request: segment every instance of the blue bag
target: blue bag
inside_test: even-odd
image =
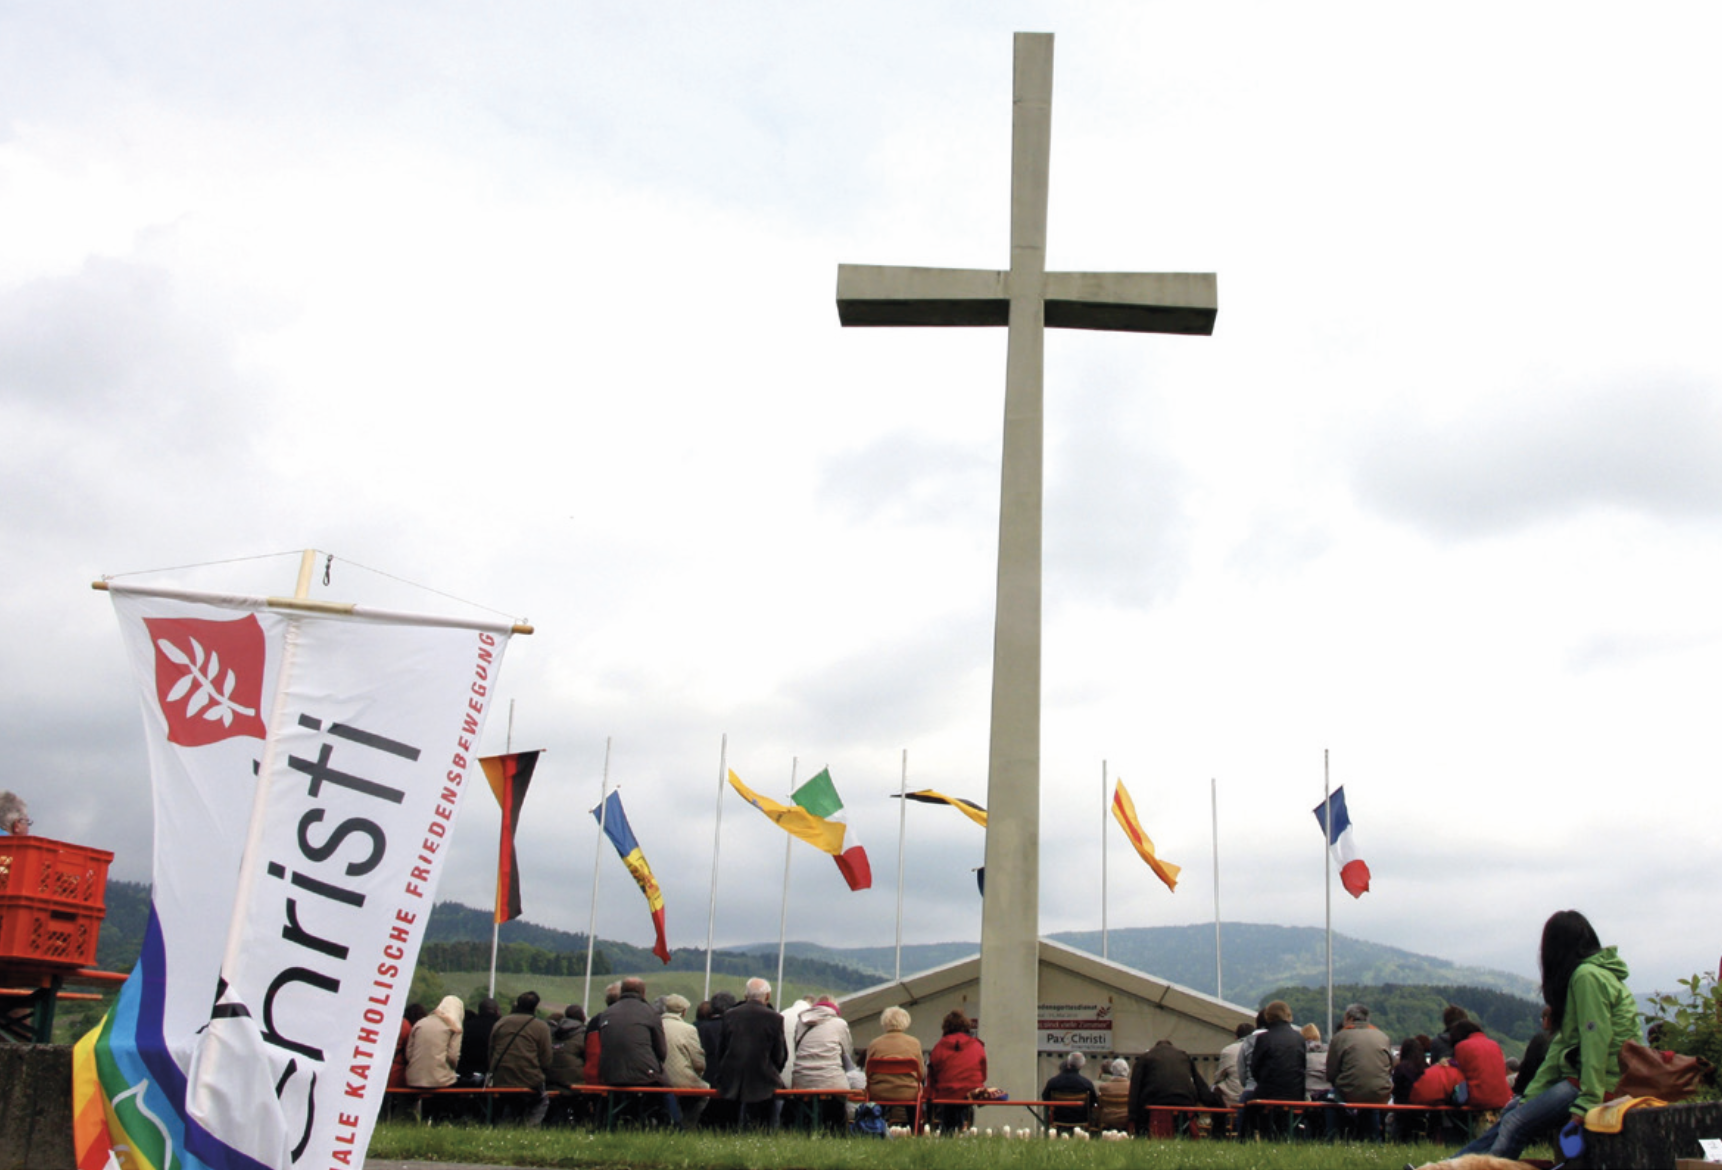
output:
[[[850,1126],[850,1133],[857,1136],[885,1138],[889,1137],[889,1131],[883,1106],[864,1102],[857,1106],[854,1119]]]

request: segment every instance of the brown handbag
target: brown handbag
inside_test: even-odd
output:
[[[1715,1068],[1702,1058],[1653,1049],[1635,1041],[1625,1041],[1618,1056],[1622,1075],[1612,1096],[1652,1097],[1670,1103],[1692,1096],[1697,1091],[1700,1082],[1713,1075]]]

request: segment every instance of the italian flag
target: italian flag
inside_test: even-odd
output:
[[[867,889],[871,887],[871,870],[866,851],[857,839],[853,828],[847,824],[844,806],[826,768],[790,794],[795,805],[840,830],[840,844],[833,854],[835,862],[852,891]]]

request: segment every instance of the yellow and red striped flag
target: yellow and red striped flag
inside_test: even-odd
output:
[[[1165,885],[1174,892],[1181,867],[1161,860],[1157,857],[1153,842],[1146,834],[1137,818],[1133,802],[1121,782],[1116,782],[1112,805],[1113,814],[1136,851]]]

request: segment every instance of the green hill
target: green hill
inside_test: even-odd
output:
[[[1326,934],[1319,928],[1224,922],[1221,933],[1224,999],[1257,1008],[1277,989],[1286,986],[1326,987]],[[1335,933],[1333,967],[1335,984],[1464,986],[1504,992],[1540,1002],[1540,988],[1531,980],[1505,972],[1466,966]],[[1108,958],[1196,991],[1215,994],[1214,929],[1212,924],[1112,930],[1108,934]],[[1099,932],[1063,932],[1049,938],[1097,955],[1101,950]]]
[[[1289,988],[1321,989],[1325,1001],[1326,964],[1325,935],[1319,928],[1229,923],[1222,925],[1225,999],[1254,1008],[1272,997],[1290,998]],[[1531,980],[1508,973],[1462,965],[1336,934],[1334,938],[1335,983],[1373,989],[1415,987],[1469,1007],[1497,992],[1537,1003],[1539,990]],[[1108,958],[1196,991],[1214,994],[1214,929],[1207,924],[1112,930],[1108,935]],[[833,947],[793,941],[786,946],[785,989],[846,993],[891,979],[896,960],[894,947]],[[427,926],[420,968],[461,977],[456,993],[467,994],[470,972],[489,972],[491,911],[444,901],[435,905]],[[587,936],[516,920],[500,927],[499,973],[511,976],[573,979],[584,985]],[[137,883],[110,881],[97,962],[107,970],[129,970],[140,950],[148,912],[148,886]],[[707,959],[702,948],[679,948],[667,969],[646,948],[599,938],[593,953],[593,977],[641,974],[667,990],[688,991],[667,977],[697,973],[702,988]],[[757,943],[713,951],[714,988],[755,975],[775,976],[777,943]],[[904,945],[900,961],[904,972],[925,970],[977,954],[976,942]],[[1066,945],[1099,954],[1099,932],[1063,932],[1049,937]],[[1482,1017],[1495,1035],[1513,1037],[1523,1030],[1512,1009],[1497,1026]],[[1408,1009],[1407,1031],[1429,1031],[1423,1016]]]
[[[1435,1036],[1442,1030],[1441,1015],[1448,1004],[1460,1005],[1499,1043],[1507,1056],[1522,1056],[1526,1043],[1540,1026],[1541,998],[1528,999],[1503,992],[1468,986],[1336,985],[1332,994],[1336,1027],[1348,1003],[1361,1002],[1370,1008],[1370,1022],[1388,1034],[1394,1043],[1413,1035]],[[1326,1033],[1327,989],[1323,987],[1290,986],[1271,992],[1272,998],[1285,1000],[1292,1009],[1295,1021],[1318,1023]]]
[[[584,976],[588,935],[539,926],[517,919],[499,928],[498,973]],[[488,971],[492,913],[453,902],[435,903],[427,928],[419,967],[455,971]],[[673,950],[671,962],[666,966],[647,948],[599,938],[593,947],[593,974],[611,977],[622,974],[661,976],[670,972],[699,972],[702,977],[707,966],[704,948],[684,947]],[[875,983],[874,974],[844,963],[800,954],[785,958],[785,981],[814,990],[843,993]],[[758,956],[732,950],[713,950],[710,964],[713,975],[740,979],[775,975],[775,946],[768,966]]]

